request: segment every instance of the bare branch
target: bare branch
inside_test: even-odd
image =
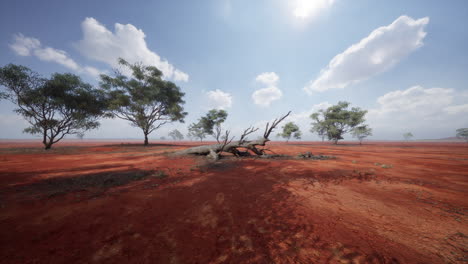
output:
[[[259,129],[257,128],[253,128],[255,127],[251,126],[244,130],[244,131],[240,138],[239,143],[240,144],[244,143],[246,139],[246,136],[255,132]]]
[[[221,147],[219,151],[218,152],[218,153],[224,151],[225,146],[231,143],[234,138],[234,136],[229,140],[230,131],[226,129],[224,139]]]
[[[266,126],[264,134],[264,138],[267,139],[271,133],[281,121],[283,121],[291,112],[290,110],[287,114],[282,117],[278,119],[275,119],[271,125],[270,127],[268,122],[267,124],[266,125]]]

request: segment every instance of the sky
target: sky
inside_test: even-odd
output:
[[[263,127],[265,123],[292,110],[289,120],[297,123],[302,131],[304,140],[316,140],[320,138],[310,132],[311,113],[343,101],[348,101],[353,106],[368,110],[365,121],[373,130],[372,140],[401,140],[404,132],[412,132],[415,139],[434,139],[454,136],[457,128],[468,126],[468,1],[412,0],[234,0],[108,1],[15,0],[0,2],[0,67],[12,63],[26,66],[46,77],[56,72],[72,72],[93,85],[99,86],[99,73],[110,74],[117,64],[117,58],[121,57],[131,62],[140,62],[158,67],[163,73],[165,79],[175,82],[185,94],[185,110],[189,113],[184,123],[167,124],[151,134],[150,139],[159,139],[175,128],[186,134],[189,123],[194,122],[212,108],[225,109],[229,115],[224,127],[236,135],[251,125]],[[15,105],[3,99],[0,103],[0,139],[35,138],[22,132],[28,124],[14,112]],[[142,138],[142,131],[119,119],[103,119],[99,129],[87,132],[84,138]]]

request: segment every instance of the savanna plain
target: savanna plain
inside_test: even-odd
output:
[[[174,156],[173,152],[201,144],[197,142],[158,142],[145,147],[139,142],[101,141],[62,141],[54,149],[46,151],[32,141],[0,141],[0,263],[284,263],[467,263],[468,227],[468,144],[432,142],[367,142],[362,145],[347,141],[336,145],[318,142],[269,143],[268,148],[273,152],[290,156],[269,159],[226,156],[218,161],[196,156]],[[327,159],[301,159],[297,154],[306,152],[331,157]]]

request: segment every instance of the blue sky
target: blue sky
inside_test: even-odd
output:
[[[177,83],[186,94],[186,109],[189,113],[185,124],[170,124],[153,133],[152,138],[167,136],[168,131],[177,128],[185,133],[187,126],[213,107],[226,109],[229,114],[225,127],[236,133],[252,124],[259,125],[292,109],[294,115],[289,119],[299,124],[306,139],[317,139],[309,130],[311,121],[308,116],[314,111],[343,100],[368,110],[367,123],[375,130],[372,139],[401,139],[404,132],[411,131],[417,139],[454,136],[455,129],[468,126],[468,26],[468,1],[456,1],[296,0],[245,1],[241,0],[157,1],[31,1],[16,0],[0,2],[0,66],[12,63],[25,65],[46,76],[56,72],[73,72],[92,84],[98,85],[97,73],[110,72],[119,57],[155,65],[162,69],[168,79]],[[0,101],[0,138],[27,138],[32,137],[21,132],[27,123],[13,113],[14,105],[5,101]],[[86,133],[87,138],[141,138],[142,132],[120,120],[103,120],[101,129]]]

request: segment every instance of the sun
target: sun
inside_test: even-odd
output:
[[[296,0],[294,8],[294,16],[298,18],[303,19],[317,15],[321,9],[325,9],[333,4],[334,0]]]

